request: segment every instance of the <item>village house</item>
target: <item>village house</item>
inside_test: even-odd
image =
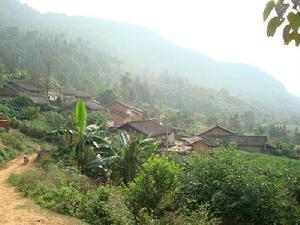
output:
[[[87,112],[91,113],[92,112],[103,112],[106,110],[95,100],[84,100]],[[67,104],[62,108],[61,108],[60,112],[66,113],[70,113],[73,112],[76,107],[77,101],[78,100],[73,100],[71,103]]]
[[[40,90],[37,85],[34,84],[29,82],[12,82],[14,83],[6,84],[1,88],[0,89],[0,96],[5,97],[14,96],[20,93],[25,93],[29,95],[30,96],[39,96],[40,94]]]
[[[136,107],[132,106],[119,102],[113,102],[105,107],[107,110],[111,118],[111,122],[112,126],[117,127],[127,122],[139,121],[144,119],[144,111]]]
[[[7,84],[3,86],[0,90],[0,96],[4,97],[8,97],[15,96],[21,93],[25,93],[29,98],[31,101],[33,105],[40,106],[44,108],[46,108],[49,104],[49,99],[44,96],[41,95],[41,91],[40,90],[35,84],[27,82],[12,82],[14,83]]]
[[[154,140],[155,141],[162,141],[166,146],[167,142],[167,138],[168,140],[168,145],[170,146],[174,145],[175,139],[174,134],[173,132],[169,132],[167,128],[165,126],[161,125],[159,121],[158,121],[154,119],[150,120],[145,120],[139,121],[127,122],[118,127],[119,131],[120,130],[126,131],[129,135],[136,135],[140,134],[144,136],[144,138],[150,138]]]
[[[50,102],[49,99],[43,96],[30,96],[29,98],[33,104],[33,105],[38,106],[39,106],[44,109],[47,108]]]
[[[89,93],[82,91],[77,91],[66,88],[61,88],[58,95],[60,96],[63,102],[72,102],[80,99],[85,101],[90,100],[92,100],[92,95]]]
[[[89,93],[82,91],[76,91],[75,93],[75,97],[76,99],[80,99],[85,101],[92,100],[92,95]]]
[[[274,151],[277,148],[270,144],[267,136],[254,136],[238,135],[229,129],[226,128],[219,125],[215,125],[210,127],[197,135],[193,137],[188,138],[184,138],[183,140],[187,146],[191,146],[194,152],[202,153],[207,151],[221,146],[222,145],[227,146],[231,143],[235,143],[240,151],[241,150],[252,152],[261,152],[261,153]]]
[[[216,124],[216,125],[211,126],[206,129],[198,134],[196,135],[199,137],[201,137],[211,135],[233,135],[237,134],[233,131],[222,126]]]

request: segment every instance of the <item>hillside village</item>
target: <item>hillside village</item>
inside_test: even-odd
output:
[[[173,129],[165,115],[151,111],[150,105],[146,109],[119,101],[114,101],[104,105],[91,94],[82,91],[68,90],[64,88],[50,89],[48,96],[32,82],[17,81],[6,84],[0,89],[1,104],[0,111],[0,139],[4,149],[0,149],[0,166],[24,153],[23,169],[13,161],[7,169],[10,173],[0,170],[0,174],[21,193],[25,193],[43,207],[74,217],[91,224],[100,225],[124,224],[135,225],[152,225],[151,222],[139,222],[146,218],[139,214],[140,210],[145,210],[150,213],[155,225],[166,219],[170,225],[182,224],[190,225],[187,221],[193,221],[193,225],[203,220],[205,225],[219,225],[221,220],[230,225],[231,218],[237,221],[253,221],[253,225],[259,225],[263,219],[266,225],[283,217],[276,213],[285,209],[276,205],[267,207],[271,211],[261,213],[262,207],[272,201],[287,201],[289,207],[298,207],[298,183],[299,161],[271,155],[281,155],[281,150],[271,143],[267,136],[259,135],[245,135],[218,124],[212,125],[190,136],[184,136]],[[182,204],[192,210],[198,210],[198,206],[185,202],[202,201],[208,197],[215,198],[221,194],[221,198],[239,195],[237,199],[233,198],[229,204],[240,201],[248,196],[247,189],[258,197],[251,197],[246,204],[252,203],[251,209],[260,208],[259,218],[248,213],[240,219],[233,214],[217,214],[210,217],[201,215],[212,213],[212,209],[205,207],[200,209],[201,213],[194,218],[184,212],[174,211],[180,215],[170,217],[167,213],[174,213],[172,206],[178,207]],[[46,221],[50,224],[59,218],[53,217],[45,219],[39,209],[24,213],[24,218],[40,218],[35,221]],[[298,223],[299,212],[290,210],[287,216],[293,225]],[[9,194],[4,200],[10,198],[11,203],[1,206],[5,211],[15,204],[17,196]],[[160,205],[168,199],[168,207],[162,209],[152,201],[156,199]],[[8,217],[0,218],[0,223],[7,224],[8,220],[13,221],[8,210]],[[213,207],[227,209],[222,203],[210,203]],[[63,224],[81,224],[70,219],[65,218]],[[8,190],[0,179],[0,193]],[[241,214],[243,209],[239,206],[230,210]],[[282,192],[289,193],[283,200],[277,198]],[[263,185],[272,179],[270,190]],[[269,197],[260,198],[267,192]],[[35,150],[38,158],[33,159]],[[283,188],[273,189],[281,184]],[[54,204],[49,205],[49,197]],[[278,169],[278,163],[284,166]],[[218,182],[222,187],[215,187]],[[260,173],[269,175],[262,175],[257,179]],[[295,179],[294,184],[289,181]],[[235,188],[241,185],[245,187]]]
[[[276,154],[276,146],[271,144],[267,136],[241,135],[237,134],[236,132],[216,124],[202,131],[195,136],[189,137],[179,137],[168,124],[168,120],[162,115],[157,115],[155,118],[149,117],[148,112],[135,106],[116,101],[103,106],[89,93],[81,91],[74,91],[61,88],[54,90],[49,90],[49,95],[47,96],[41,92],[40,88],[32,82],[13,82],[13,83],[5,85],[0,89],[0,97],[13,97],[22,94],[26,94],[32,102],[33,105],[40,107],[44,110],[49,110],[50,106],[59,102],[59,113],[74,113],[74,109],[77,101],[82,99],[85,103],[88,113],[95,112],[108,114],[107,129],[114,132],[124,131],[131,135],[143,135],[144,138],[163,142],[157,152],[178,152],[186,154],[192,152],[207,152],[222,145],[227,146],[231,143],[235,143],[240,150],[251,152],[255,152]]]
[[[289,55],[277,51],[278,42],[258,42],[262,38],[268,39],[259,28],[262,13],[267,26],[267,37],[274,36],[277,28],[285,26],[283,36],[285,44],[299,44],[300,1],[285,0],[279,1],[269,0],[263,13],[263,3],[253,0],[247,5],[237,1],[149,1],[127,2],[99,1],[66,1],[0,0],[0,225],[184,225],[300,225],[300,99],[291,88],[295,66]],[[145,19],[157,27],[153,30],[139,25]],[[182,39],[184,34],[189,40],[187,45],[177,45],[175,40]],[[170,29],[177,35],[174,40],[162,33]],[[198,48],[185,47],[202,45],[207,52],[200,52]],[[128,25],[122,18],[127,15],[133,23]],[[234,53],[240,63],[232,63]],[[71,12],[71,8],[77,8],[79,14]],[[79,16],[85,10],[89,17]],[[113,15],[108,21],[102,15]],[[61,13],[56,13],[54,8],[61,8]],[[97,15],[89,15],[88,8]],[[280,74],[285,78],[277,80]]]

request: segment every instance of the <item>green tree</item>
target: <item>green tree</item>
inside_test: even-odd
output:
[[[106,129],[107,125],[107,119],[104,113],[100,112],[95,112],[97,111],[93,112],[92,112],[87,115],[87,124],[89,125],[93,124],[97,125],[100,129]]]
[[[140,170],[143,163],[145,163],[154,153],[157,149],[161,142],[150,142],[149,140],[145,140],[143,136],[136,136],[131,138],[125,133],[123,132],[119,134],[118,142],[119,142],[118,148],[120,151],[119,158],[114,168],[115,172],[114,177],[115,181],[123,182],[126,186],[129,182],[133,181],[136,176]]]
[[[102,105],[107,105],[115,101],[119,98],[116,90],[111,88],[104,87],[102,88],[101,88],[98,92],[97,96],[99,101]]]
[[[59,129],[63,127],[66,121],[66,119],[60,114],[56,112],[51,112],[53,111],[45,113],[45,115],[47,122],[53,127],[51,128],[58,129]]]
[[[290,44],[293,40],[296,46],[300,46],[300,36],[299,32],[300,22],[300,0],[277,0],[275,3],[275,0],[270,0],[267,4],[264,11],[263,16],[264,21],[267,21],[273,11],[275,12],[275,16],[268,20],[267,33],[267,37],[273,37],[279,27],[283,27],[283,39],[285,44]]]
[[[145,212],[157,218],[163,216],[165,210],[169,208],[174,203],[181,185],[180,180],[179,182],[180,167],[175,163],[162,156],[156,156],[149,160],[143,165],[142,170],[134,181],[135,182],[130,183],[129,187],[125,189],[125,197],[135,216],[138,216],[141,212]]]

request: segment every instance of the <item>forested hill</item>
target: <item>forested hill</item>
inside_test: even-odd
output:
[[[170,74],[178,74],[187,78],[191,81],[216,89],[220,89],[225,88],[234,95],[238,96],[250,104],[255,108],[260,108],[275,111],[285,111],[300,112],[300,102],[298,98],[288,93],[282,84],[268,75],[257,69],[247,65],[218,62],[206,56],[195,51],[179,47],[169,42],[157,34],[147,29],[136,26],[108,21],[79,17],[74,17],[50,13],[50,14],[41,14],[27,6],[21,4],[15,0],[0,0],[1,4],[0,18],[2,26],[15,26],[20,27],[25,30],[31,30],[35,29],[42,33],[63,34],[67,37],[76,40],[80,38],[83,42],[88,41],[92,46],[96,47],[96,51],[113,58],[119,62],[112,66],[117,67],[120,73],[127,71],[134,71],[140,74],[144,72],[143,68],[150,73],[161,73],[166,70]],[[101,66],[108,68],[112,61],[110,61]],[[102,67],[102,74],[106,74]],[[126,58],[126,62],[121,60]]]

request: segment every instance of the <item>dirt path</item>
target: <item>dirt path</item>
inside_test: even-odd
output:
[[[11,173],[17,172],[21,172],[31,167],[31,163],[25,166],[22,165],[22,158],[19,158],[9,163],[7,167],[1,170],[0,171],[0,225],[33,225],[37,224],[48,225],[78,225],[83,223],[75,219],[63,216],[47,210],[41,208],[37,205],[31,200],[24,198],[11,187],[7,183],[7,179]]]

